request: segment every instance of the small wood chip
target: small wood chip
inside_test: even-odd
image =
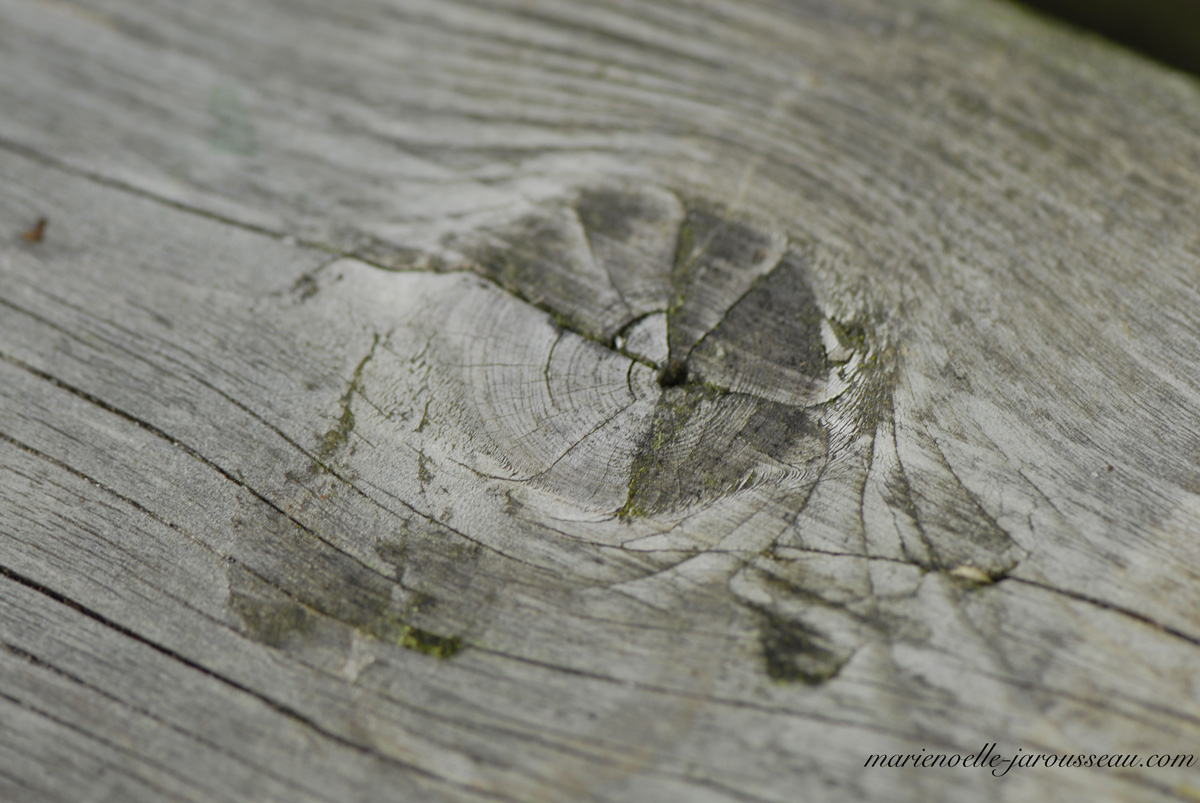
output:
[[[22,234],[23,239],[28,242],[35,243],[39,243],[43,240],[45,228],[47,223],[47,219],[43,217],[38,219],[34,226]]]
[[[992,577],[985,571],[977,567],[969,565],[960,565],[949,572],[950,576],[961,579],[980,584],[989,584],[993,582]]]

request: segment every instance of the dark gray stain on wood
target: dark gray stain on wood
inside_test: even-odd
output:
[[[530,215],[499,234],[493,243],[478,250],[476,255],[479,273],[495,281],[507,290],[538,306],[551,312],[563,327],[592,338],[602,338],[602,332],[593,327],[591,322],[577,313],[575,308],[582,305],[589,289],[574,278],[568,268],[570,258],[568,234],[569,218]]]
[[[394,584],[391,579],[355,561],[343,553],[332,549],[282,516],[248,511],[245,518],[234,522],[234,532],[255,545],[272,560],[259,559],[252,565],[231,571],[231,607],[246,621],[278,622],[280,616],[277,604],[273,602],[257,613],[252,612],[254,597],[238,590],[245,582],[245,570],[285,595],[294,606],[301,606],[314,614],[320,614],[381,638],[399,637],[405,610],[403,601],[395,601],[393,594]],[[300,622],[303,618],[293,612],[283,618]],[[251,634],[264,631],[260,625],[248,626]]]
[[[811,685],[819,685],[835,677],[844,664],[847,658],[825,634],[799,621],[791,621],[769,613],[763,613],[760,629],[760,643],[767,673],[770,678],[781,683],[800,682]]]
[[[663,222],[663,213],[661,207],[649,203],[646,197],[635,192],[609,187],[595,187],[582,190],[575,205],[580,220],[592,240],[602,239],[618,243],[628,243],[637,230],[639,224]]]
[[[314,616],[312,611],[275,587],[255,576],[240,566],[231,566],[228,574],[230,587],[228,606],[241,622],[245,634],[256,641],[272,647],[283,647],[290,637],[303,634],[313,628]]]
[[[790,250],[782,261],[731,306],[717,327],[703,337],[691,352],[689,363],[700,381],[708,380],[724,386],[746,386],[765,389],[786,386],[803,388],[805,381],[825,378],[831,369],[821,337],[821,324],[825,316],[819,308],[807,278],[803,256]]]
[[[694,346],[711,330],[708,321],[714,314],[719,316],[727,310],[728,299],[740,297],[747,287],[764,268],[764,261],[772,256],[772,238],[769,233],[729,216],[727,211],[716,205],[695,204],[689,208],[679,232],[675,261],[671,271],[672,293],[668,306],[668,338],[672,359],[686,359]]]
[[[773,480],[804,478],[808,486],[813,483],[826,456],[827,435],[806,410],[750,396],[693,384],[665,389],[631,468],[628,500],[619,513],[623,516],[650,515],[710,503],[724,496]]]

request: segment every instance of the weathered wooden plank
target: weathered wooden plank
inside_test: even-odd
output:
[[[1196,602],[1200,424],[1194,188],[1200,176],[1200,93],[1194,83],[1001,6],[979,2],[521,2],[165,3],[0,3],[0,217],[14,234],[0,244],[0,784],[15,800],[136,799],[886,800],[1191,799],[1200,787],[1193,769],[1026,769],[997,780],[981,772],[862,769],[870,753],[940,751],[1188,753],[1200,730],[1192,673],[1200,631]],[[18,235],[44,215],[41,243]]]

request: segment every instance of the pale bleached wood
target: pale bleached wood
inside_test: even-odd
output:
[[[1197,692],[1200,408],[1197,187],[1200,182],[1200,92],[1192,81],[1008,7],[979,1],[737,2],[165,2],[0,3],[0,249],[0,793],[15,800],[1188,800],[1200,797],[1197,769],[1017,769],[1001,780],[977,771],[862,769],[870,753],[940,751],[1194,753],[1200,730]],[[18,236],[43,215],[49,221],[40,244]]]

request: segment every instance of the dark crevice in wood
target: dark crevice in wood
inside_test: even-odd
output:
[[[257,772],[262,773],[299,792],[314,794],[288,776],[274,772],[271,766],[248,762],[242,753],[183,728],[106,690],[87,681],[82,678],[14,645],[0,641],[0,648],[44,670],[82,687],[93,693],[140,715],[193,741]],[[84,735],[112,746],[120,746],[89,733],[81,731]],[[163,769],[187,784],[187,779],[175,774],[169,766],[163,765]],[[52,718],[42,712],[37,713]]]
[[[141,188],[96,172],[77,167],[22,143],[0,137],[0,149],[4,150],[72,176],[183,212],[278,240],[291,236],[284,232],[280,232],[166,198]],[[311,249],[346,255],[328,246],[313,242],[304,242],[297,240],[297,244]]]
[[[25,779],[17,775],[10,773],[0,766],[0,777],[13,784],[21,788],[33,792],[42,790],[37,790]],[[23,799],[33,800],[34,798],[31,796]]]
[[[1,359],[94,405],[133,424],[176,447],[216,472],[233,484],[245,490],[276,513],[289,521],[298,528],[367,571],[391,582],[395,580],[362,561],[321,536],[316,531],[300,522],[273,502],[266,496],[240,478],[191,447],[150,423],[142,420],[81,389],[75,387],[10,355],[0,352]]]
[[[930,568],[936,571],[946,571],[948,567],[944,563],[920,520],[920,516],[913,497],[913,490],[900,457],[899,441],[895,423],[896,419],[894,394],[889,392],[887,398],[891,415],[891,446],[896,463],[898,489],[896,489],[900,497],[900,505],[889,505],[893,512],[893,520],[897,512],[896,508],[900,507],[911,519],[920,539],[928,554],[930,562]],[[922,565],[910,556],[901,536],[900,541],[901,549],[914,565]],[[893,492],[893,488],[888,488],[889,493]]]
[[[1036,588],[1125,616],[1195,646],[1200,648],[1200,636],[1196,636],[1162,623],[1147,615],[1117,604],[1098,599],[1072,590],[1056,587],[1027,578],[1009,575],[1005,580]]]
[[[284,586],[237,558],[220,552],[206,542],[180,526],[134,500],[108,487],[103,483],[59,460],[0,431],[0,440],[8,443],[24,452],[92,485],[142,514],[151,520],[180,534],[206,551],[216,560],[236,567],[271,589],[285,596],[294,604],[302,607],[305,611],[333,619],[361,631],[363,624],[347,621],[319,599],[306,599],[304,595]],[[228,627],[225,623],[214,619],[208,614],[195,608],[187,601],[146,581],[151,588],[178,603],[184,608],[208,619],[221,627]],[[413,591],[398,580],[392,580],[393,584],[409,592]]]
[[[565,332],[559,332],[548,353],[543,372],[544,384],[546,390],[547,398],[556,410],[558,406],[553,393],[550,381],[550,366],[553,360],[554,353],[562,339]],[[630,394],[634,394],[627,375],[627,385],[630,385]],[[630,371],[632,371],[633,362],[630,365]]]
[[[669,359],[662,367],[657,375],[657,381],[660,387],[665,388],[677,387],[686,383],[688,379],[688,366],[685,359]]]
[[[0,575],[77,612],[95,622],[143,645],[160,654],[252,697],[294,720],[329,738],[360,750],[366,750],[361,746],[345,740],[338,735],[326,732],[322,727],[295,711],[231,679],[225,677],[173,650],[135,632],[99,613],[88,608],[72,599],[0,564]]]
[[[84,738],[95,742],[116,752],[125,754],[130,757],[131,764],[135,761],[149,762],[144,755],[134,752],[118,740],[102,738],[82,728],[76,723],[54,715],[7,693],[4,688],[0,686],[0,698],[5,700],[60,727],[73,732]],[[189,798],[182,798],[153,782],[150,778],[133,774],[128,766],[120,768],[135,782],[150,789],[163,800],[185,801]],[[177,774],[170,766],[161,762],[154,762],[155,769],[170,776],[185,786],[190,783],[188,779]]]
[[[91,609],[68,597],[0,564],[0,575],[77,612],[91,620],[164,656],[251,697],[330,741],[436,782],[458,787],[459,785],[431,771],[380,752],[328,729],[291,707],[267,696],[237,681],[220,674],[172,649],[143,636],[100,613]],[[511,798],[502,794],[473,789],[478,794],[492,799],[516,802]]]

